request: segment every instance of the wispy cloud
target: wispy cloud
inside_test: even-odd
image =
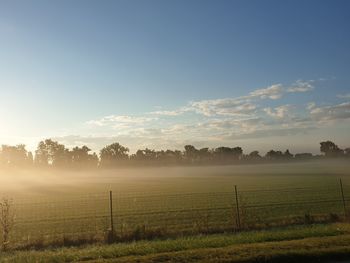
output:
[[[285,118],[290,114],[291,110],[291,105],[281,105],[283,106],[276,107],[273,109],[269,107],[268,108],[264,108],[264,111],[270,116],[274,118],[276,118],[280,119]]]
[[[291,93],[300,92],[306,92],[310,91],[314,89],[314,86],[311,84],[315,81],[311,80],[307,81],[299,80],[297,82],[287,89],[287,92]]]
[[[249,98],[256,98],[265,99],[267,98],[275,100],[281,98],[284,92],[284,89],[282,84],[274,84],[269,87],[261,89],[256,90],[250,93],[248,97]]]
[[[276,84],[249,92],[246,96],[194,101],[188,102],[187,104],[171,110],[160,108],[156,111],[148,112],[136,116],[120,115],[112,115],[88,121],[91,133],[99,127],[104,131],[109,130],[110,136],[84,137],[84,141],[99,141],[104,142],[116,140],[127,143],[131,142],[139,147],[167,147],[171,145],[182,145],[187,142],[193,143],[200,142],[211,144],[218,143],[227,143],[231,140],[246,139],[280,136],[290,136],[298,134],[303,134],[338,120],[350,119],[350,102],[320,106],[313,102],[303,105],[283,104],[272,107],[266,107],[270,100],[274,104],[278,104],[280,98],[284,96],[292,96],[292,93],[302,93],[314,90],[314,81],[297,81],[291,85]],[[77,140],[82,138],[71,137],[69,141]]]
[[[350,119],[350,102],[344,102],[346,103],[342,103],[334,105],[319,107],[315,107],[311,109],[310,113],[312,118],[318,121],[330,121],[346,119]]]
[[[350,99],[350,93],[346,94],[341,94],[337,95],[338,98],[343,99]]]
[[[96,120],[92,120],[85,122],[89,125],[94,126],[105,127],[107,126],[115,128],[128,128],[132,127],[136,125],[144,125],[144,124],[158,119],[154,117],[138,116],[118,115],[109,115]]]
[[[186,112],[187,110],[188,112],[188,109],[184,107],[181,108],[176,110],[161,110],[149,112],[149,114],[155,115],[168,116],[178,116]]]
[[[316,103],[314,102],[309,102],[307,105],[307,109],[310,110],[311,110],[316,107]]]
[[[206,100],[191,102],[189,106],[189,109],[199,114],[202,114],[206,116],[222,115],[233,116],[239,116],[244,115],[251,114],[255,111],[256,107],[254,104],[240,99],[230,98],[224,98],[226,99]]]
[[[274,84],[268,87],[252,91],[248,95],[234,98],[229,98],[209,100],[204,100],[191,102],[187,110],[192,110],[200,114],[207,116],[219,115],[234,116],[250,115],[257,110],[259,101],[268,99],[273,100],[277,100],[281,98],[284,94],[288,93],[307,92],[312,90],[315,88],[312,84],[312,80],[308,81],[304,81],[298,80],[293,84],[289,87],[281,84]],[[281,112],[282,109],[278,110]]]

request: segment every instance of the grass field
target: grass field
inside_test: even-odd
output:
[[[0,257],[0,262],[127,262],[283,262],[320,262],[324,260],[350,258],[350,249],[348,245],[350,241],[350,224],[338,223],[337,224],[323,225],[296,226],[259,231],[241,232],[242,233],[185,237],[181,238],[149,241],[141,241],[108,245],[92,245],[80,247],[48,249],[40,251],[14,251],[2,253]]]
[[[339,178],[343,179],[346,202],[350,196],[350,164],[339,161],[332,162],[309,162],[303,163],[202,167],[123,168],[115,170],[93,171],[18,171],[13,170],[1,171],[0,180],[0,196],[4,195],[13,199],[15,211],[15,223],[11,238],[13,244],[44,243],[48,240],[64,239],[80,236],[86,239],[97,240],[103,239],[106,231],[110,228],[109,190],[113,191],[113,216],[115,229],[118,237],[143,238],[237,230],[237,210],[234,189],[234,185],[238,185],[238,196],[241,228],[261,228],[294,223],[310,223],[323,219],[337,220],[337,216],[342,216],[344,212],[339,183]]]

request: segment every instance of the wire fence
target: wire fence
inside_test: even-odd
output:
[[[29,244],[41,240],[54,240],[59,238],[76,237],[89,237],[94,240],[103,238],[112,231],[119,240],[146,238],[187,234],[233,231],[299,223],[308,223],[346,219],[350,208],[350,185],[343,185],[340,179],[338,185],[326,187],[309,187],[270,189],[240,190],[239,186],[233,186],[230,192],[191,193],[175,194],[143,194],[110,192],[77,196],[58,196],[52,200],[13,199],[14,222],[11,233],[11,243],[16,244]]]

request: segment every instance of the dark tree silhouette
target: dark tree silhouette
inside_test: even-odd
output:
[[[71,162],[71,157],[70,153],[68,149],[66,149],[64,145],[50,139],[47,139],[44,141],[39,142],[36,152],[35,159],[35,164],[41,166],[66,167],[69,166]]]
[[[231,148],[229,147],[219,147],[215,149],[214,148],[213,154],[214,160],[219,163],[223,163],[225,164],[227,163],[231,163],[240,160],[242,156],[243,152],[242,148],[240,147]]]
[[[294,155],[290,153],[288,149],[283,153],[285,154],[283,154],[285,159],[291,159],[295,156]]]
[[[138,150],[136,153],[136,159],[140,161],[155,161],[157,157],[157,154],[155,150],[152,150],[147,148],[143,150]]]
[[[184,152],[184,156],[185,160],[189,163],[195,163],[198,159],[198,151],[194,146],[190,145],[186,145],[185,147],[184,145],[185,150]]]
[[[200,160],[200,162],[204,164],[207,163],[211,163],[212,161],[212,152],[208,149],[210,148],[201,148],[198,152],[198,156]]]
[[[261,160],[262,158],[262,157],[259,153],[259,151],[252,151],[247,157],[248,160],[256,161],[257,160]]]
[[[283,159],[284,156],[282,152],[281,151],[277,151],[271,150],[267,152],[265,156],[266,159],[273,160],[279,160]]]
[[[142,150],[137,150],[136,153],[129,156],[129,149],[117,143],[106,146],[100,151],[100,158],[94,153],[90,153],[91,149],[87,146],[75,147],[70,150],[64,145],[50,139],[40,141],[35,152],[34,164],[39,167],[79,168],[106,167],[115,167],[119,165],[190,165],[233,164],[247,162],[265,162],[318,159],[326,157],[350,157],[350,148],[342,150],[333,141],[325,141],[320,143],[320,150],[324,155],[315,156],[310,153],[298,153],[294,155],[287,149],[285,152],[272,150],[268,151],[263,158],[258,151],[252,151],[249,155],[244,155],[241,147],[227,147],[223,146],[211,149],[207,148],[196,149],[194,145],[184,145],[184,151],[174,150],[156,150],[147,148]],[[29,167],[33,165],[33,154],[25,149],[25,145],[21,144],[16,146],[2,145],[0,149],[0,167]]]
[[[20,144],[16,146],[2,145],[0,153],[0,162],[1,162],[3,166],[16,167],[23,167],[28,165],[28,153],[23,144]]]
[[[112,144],[107,146],[103,148],[100,152],[100,163],[101,167],[113,167],[123,163],[130,158],[128,154],[129,150],[128,148],[123,146],[118,143],[114,143]]]
[[[294,158],[298,160],[308,160],[312,158],[314,156],[310,153],[299,153],[295,154]]]
[[[70,153],[72,166],[78,168],[88,167],[92,168],[93,167],[97,167],[99,159],[96,153],[90,154],[91,149],[90,149],[85,145],[80,148],[81,147],[74,147]]]
[[[320,142],[320,151],[324,153],[326,157],[338,157],[344,154],[344,151],[339,148],[334,142],[330,141]]]
[[[40,141],[38,145],[37,149],[35,152],[35,156],[34,163],[38,166],[47,166],[49,163],[49,155],[48,150],[46,146],[44,141]]]

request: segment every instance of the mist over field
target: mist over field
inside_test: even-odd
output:
[[[313,161],[293,163],[238,165],[217,166],[169,167],[129,167],[116,169],[86,170],[79,171],[60,169],[8,169],[0,170],[0,194],[9,196],[26,195],[37,195],[43,197],[65,197],[60,194],[73,194],[106,193],[110,190],[122,193],[139,193],[148,194],[192,192],[209,192],[232,191],[235,184],[244,189],[300,187],[309,187],[315,185],[337,184],[340,177],[346,181],[350,180],[350,163],[346,160],[322,160],[320,161]]]

